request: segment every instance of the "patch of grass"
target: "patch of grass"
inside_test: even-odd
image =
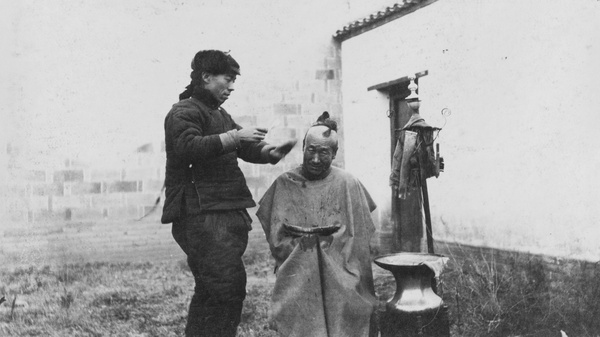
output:
[[[453,336],[511,336],[530,337],[560,336],[560,330],[566,331],[570,336],[593,337],[600,336],[600,327],[597,318],[600,308],[598,301],[600,294],[600,270],[597,263],[593,271],[579,270],[551,272],[541,259],[517,255],[499,262],[494,255],[482,254],[474,255],[470,252],[458,251],[458,254],[451,254],[449,262],[440,278],[440,288],[443,293],[443,299],[450,307]]]
[[[263,250],[249,249],[242,258],[246,267],[246,271],[249,278],[255,277],[253,278],[265,279],[274,278],[274,267],[275,263],[273,257],[268,249]]]
[[[108,263],[69,265],[54,267],[30,267],[0,271],[0,294],[6,294],[7,301],[0,306],[0,336],[182,336],[185,326],[189,302],[193,293],[194,282],[186,261],[179,261],[174,263],[140,264],[125,263],[113,264]],[[272,262],[268,254],[256,251],[244,256],[249,278],[247,294],[239,330],[239,336],[277,336],[268,327],[267,318],[272,286]],[[15,295],[28,306],[16,307],[12,316],[10,304]]]
[[[187,313],[187,307],[193,286],[193,280],[189,275],[182,272],[176,264],[96,264],[68,265],[51,268],[24,268],[0,273],[0,290],[6,294],[8,301],[0,307],[0,336],[177,336],[182,335]],[[9,304],[15,295],[28,306],[16,307],[12,316]],[[41,287],[31,280],[44,280]]]
[[[0,295],[6,295],[7,301],[0,306],[0,336],[158,336],[183,336],[189,302],[193,292],[194,280],[184,260],[172,262],[135,264],[131,263],[98,263],[52,267],[28,267],[11,270],[0,270]],[[475,254],[465,251],[455,254],[449,254],[450,260],[440,278],[439,289],[445,302],[449,305],[452,336],[502,336],[523,337],[560,336],[559,330],[565,330],[570,337],[600,337],[600,303],[600,264],[565,267],[561,274],[551,270],[540,260],[520,258],[498,261],[494,255]],[[273,337],[278,335],[269,327],[268,316],[274,279],[272,258],[267,250],[248,250],[244,258],[248,276],[247,295],[238,332],[239,337]],[[395,282],[391,273],[374,266],[376,292],[381,301],[389,300],[395,290]],[[28,305],[10,308],[15,296]]]
[[[238,335],[246,337],[256,337],[260,336],[265,337],[275,337],[279,336],[275,331],[271,330],[268,321],[268,314],[272,290],[272,284],[266,282],[250,284],[247,288],[247,296],[245,301],[241,319],[241,323],[238,329]]]

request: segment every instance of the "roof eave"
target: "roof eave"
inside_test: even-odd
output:
[[[392,6],[388,7],[384,10],[380,11],[362,19],[353,22],[345,26],[340,30],[336,31],[333,37],[337,41],[341,42],[381,26],[415,11],[437,1],[438,0],[404,0],[401,4],[397,3]]]

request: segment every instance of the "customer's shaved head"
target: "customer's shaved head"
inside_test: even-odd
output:
[[[335,154],[338,148],[338,136],[337,132],[324,125],[317,125],[309,128],[305,136],[304,145],[315,142],[315,141],[324,145],[329,145],[333,150]]]

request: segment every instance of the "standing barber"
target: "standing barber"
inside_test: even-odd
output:
[[[185,336],[235,336],[246,294],[246,274],[242,258],[248,242],[248,232],[251,228],[251,220],[245,208],[256,206],[237,161],[238,157],[248,162],[275,164],[287,154],[295,144],[295,139],[276,147],[263,142],[267,129],[255,127],[241,128],[221,106],[229,97],[233,90],[236,77],[240,75],[239,65],[229,54],[216,50],[204,50],[197,53],[192,62],[191,82],[167,115],[165,120],[166,168],[166,197],[161,223],[172,223],[172,236],[187,255],[187,261],[195,280],[195,290],[190,304]]]

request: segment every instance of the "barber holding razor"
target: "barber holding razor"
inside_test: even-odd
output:
[[[248,242],[248,232],[251,228],[251,219],[246,210],[256,205],[246,184],[245,178],[238,165],[238,158],[248,162],[262,164],[277,164],[293,147],[297,140],[290,140],[276,147],[263,142],[268,129],[257,127],[243,127],[237,124],[221,106],[233,92],[236,77],[240,75],[240,65],[227,53],[216,50],[202,50],[196,54],[192,62],[191,82],[167,115],[164,123],[167,160],[166,167],[166,199],[161,220],[165,224],[172,223],[172,235],[187,256],[187,261],[195,280],[194,294],[191,300],[185,332],[187,336],[235,336],[245,297],[246,274],[242,258]]]

